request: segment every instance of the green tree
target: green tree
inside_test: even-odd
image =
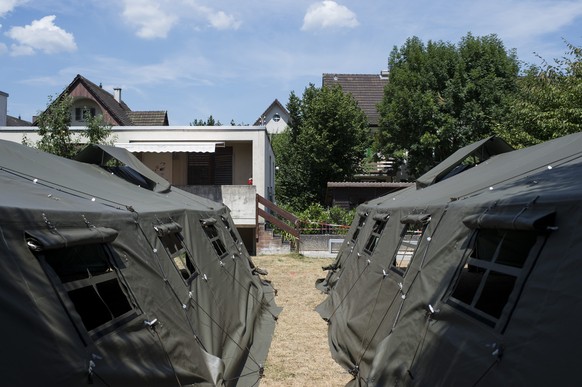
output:
[[[566,42],[568,50],[563,58],[554,60],[553,65],[543,60],[541,65],[529,65],[522,77],[518,81],[518,91],[513,98],[510,111],[505,121],[497,128],[497,133],[509,143],[515,147],[523,147],[532,145],[582,130],[582,48]]]
[[[82,137],[86,137],[89,144],[101,144],[110,143],[109,139],[112,133],[112,126],[105,122],[102,115],[97,115],[92,117],[86,117],[85,120],[87,126],[87,130],[83,131],[81,134]]]
[[[44,112],[40,113],[36,121],[40,138],[36,143],[32,143],[24,135],[22,143],[28,146],[32,146],[46,152],[69,158],[74,157],[83,143],[94,144],[111,143],[110,137],[112,133],[111,126],[105,122],[102,115],[94,116],[85,116],[84,119],[87,124],[87,129],[76,135],[70,130],[73,97],[64,95],[55,99],[53,96],[49,96],[47,106]],[[86,141],[81,140],[86,137]]]
[[[78,142],[69,128],[71,120],[72,96],[62,96],[55,99],[53,96],[49,96],[46,110],[39,115],[36,122],[39,129],[38,132],[41,138],[36,144],[37,149],[64,157],[72,158],[77,151],[77,146]]]
[[[191,121],[190,126],[220,126],[222,125],[220,121],[216,121],[213,117],[214,116],[210,115],[207,120],[199,119],[195,119],[192,123]]]
[[[358,171],[368,145],[368,135],[367,118],[350,94],[345,94],[339,86],[331,88],[317,88],[311,83],[304,91],[302,98],[298,98],[292,91],[287,106],[291,118],[287,129],[273,138],[273,145],[279,170],[276,175],[277,196],[280,201],[290,206],[295,210],[303,210],[313,203],[324,203],[327,181],[343,181],[351,179]]]
[[[384,155],[408,160],[409,172],[415,177],[437,164],[459,148],[491,134],[502,119],[507,109],[509,98],[515,91],[519,66],[514,52],[506,50],[502,42],[494,35],[478,37],[468,34],[456,45],[441,41],[424,43],[417,37],[409,38],[401,48],[394,47],[390,54],[388,64],[390,79],[379,107],[380,117],[380,129],[376,135],[374,149]]]

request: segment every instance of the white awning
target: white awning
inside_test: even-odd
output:
[[[115,143],[115,146],[126,149],[131,152],[152,152],[156,153],[173,152],[190,152],[211,153],[215,152],[215,148],[218,146],[224,146],[224,143],[206,142],[133,142],[129,143]]]

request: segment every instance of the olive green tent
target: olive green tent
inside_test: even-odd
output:
[[[578,385],[582,380],[577,368],[582,354],[582,334],[578,333],[582,301],[582,239],[576,229],[582,222],[582,137],[579,133],[528,148],[512,151],[498,139],[491,138],[464,148],[419,179],[416,186],[362,204],[343,245],[327,276],[315,285],[329,295],[316,309],[329,325],[329,343],[333,358],[355,376],[349,386],[511,386]]]
[[[0,326],[4,332],[0,357],[2,385],[11,386],[49,385],[54,386],[178,386],[193,385],[256,386],[262,373],[279,308],[275,305],[273,288],[257,273],[225,206],[178,190],[146,168],[127,151],[105,146],[87,148],[79,155],[79,161],[68,160],[11,142],[0,141],[0,183],[3,191],[0,206],[1,265],[0,280]]]

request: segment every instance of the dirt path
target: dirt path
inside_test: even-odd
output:
[[[321,267],[330,264],[334,259],[322,258],[311,258],[294,255],[276,255],[252,257],[254,264],[269,271],[266,278],[272,281],[277,292],[276,303],[284,309],[279,317],[273,340],[265,366],[265,376],[260,382],[261,387],[279,387],[308,386],[329,387],[344,386],[352,377],[332,359],[329,350],[327,336],[327,325],[314,310],[317,305],[325,299],[325,295],[313,287],[317,278],[322,278],[325,274]]]

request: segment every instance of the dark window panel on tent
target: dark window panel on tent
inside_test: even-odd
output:
[[[368,214],[366,213],[360,213],[359,216],[358,224],[353,234],[352,233],[351,241],[355,243],[356,242],[360,232],[362,228],[365,224],[366,219]]]
[[[537,233],[533,230],[478,229],[470,252],[453,289],[449,304],[492,327],[496,326],[519,280],[523,273],[523,269],[530,254],[539,237]]]
[[[426,223],[406,223],[401,235],[401,239],[395,254],[392,260],[390,269],[403,277],[414,255],[418,248],[427,225]]]
[[[225,246],[223,242],[220,238],[218,231],[215,225],[217,221],[212,218],[210,219],[201,219],[200,221],[203,227],[205,233],[209,239],[215,251],[219,258],[223,258],[227,255],[227,251]]]
[[[372,229],[371,233],[365,245],[364,250],[367,254],[372,255],[372,254],[376,247],[384,229],[388,219],[388,215],[382,215],[377,218],[378,219],[374,218],[375,222]]]
[[[195,266],[191,257],[184,245],[181,233],[182,228],[178,223],[173,222],[168,224],[156,225],[154,227],[162,244],[176,269],[180,274],[186,284],[189,285],[198,275]]]
[[[120,260],[116,259],[110,246],[106,244],[84,244],[34,251],[41,264],[53,282],[66,308],[73,307],[83,325],[91,337],[95,339],[115,330],[117,327],[134,318],[140,311],[121,275],[120,269],[124,267]]]
[[[225,226],[229,232],[234,242],[238,244],[239,240],[235,231],[233,227],[227,218],[223,216],[221,216],[221,219]]]

